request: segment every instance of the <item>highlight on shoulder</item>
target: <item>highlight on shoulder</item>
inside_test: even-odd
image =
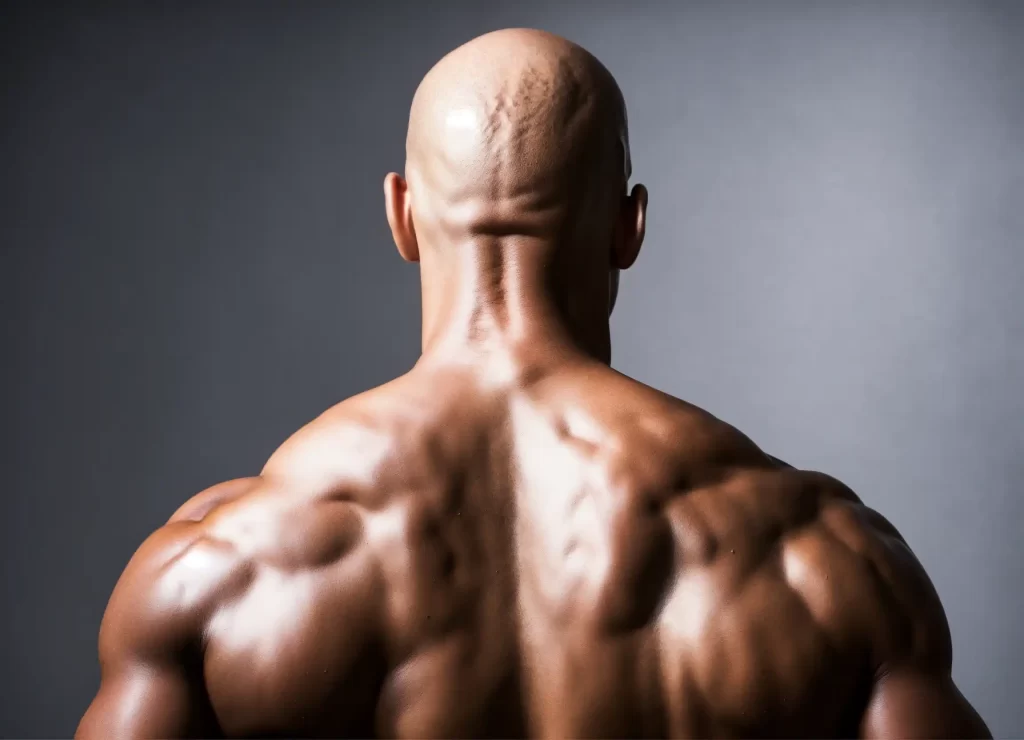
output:
[[[186,521],[197,522],[202,520],[213,510],[238,499],[252,491],[262,483],[262,479],[258,477],[246,477],[223,482],[210,487],[195,495],[179,507],[168,520],[167,524]]]

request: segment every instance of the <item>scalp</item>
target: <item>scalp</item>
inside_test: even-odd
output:
[[[520,228],[528,233],[554,225],[572,209],[572,200],[586,200],[602,189],[605,197],[622,189],[628,176],[628,141],[625,109],[620,92],[608,70],[586,50],[558,36],[529,29],[512,29],[484,35],[449,53],[427,74],[414,96],[408,130],[406,172],[414,193],[414,210],[421,223],[442,219],[482,232]]]

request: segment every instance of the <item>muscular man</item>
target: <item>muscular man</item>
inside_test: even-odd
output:
[[[405,177],[389,173],[384,186],[387,217],[401,257],[421,265],[423,310],[423,355],[409,374],[337,405],[299,431],[273,455],[259,476],[216,486],[190,501],[140,547],[115,588],[100,631],[101,689],[78,728],[79,738],[226,736],[436,737],[747,736],[980,737],[989,731],[951,681],[951,643],[946,618],[927,576],[895,529],[834,478],[778,464],[741,433],[711,415],[611,370],[608,320],[620,270],[631,266],[643,241],[647,195],[640,184],[631,189],[624,100],[608,71],[587,51],[537,30],[487,34],[447,55],[424,79],[411,106]]]

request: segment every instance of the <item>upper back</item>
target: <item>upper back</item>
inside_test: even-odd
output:
[[[216,556],[227,564],[202,572],[170,568],[164,579],[188,580],[202,616],[204,681],[219,724],[227,734],[527,736],[849,733],[857,723],[874,670],[877,635],[895,631],[881,593],[895,571],[880,572],[877,563],[899,563],[901,540],[832,478],[781,468],[740,433],[708,414],[599,366],[580,365],[501,387],[487,387],[456,371],[416,373],[336,407],[288,440],[254,482],[177,514],[195,563]],[[912,596],[935,599],[925,579]]]

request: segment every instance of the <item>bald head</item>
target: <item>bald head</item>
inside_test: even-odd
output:
[[[621,92],[608,70],[586,50],[558,36],[530,29],[511,29],[485,34],[448,54],[430,70],[416,91],[410,113],[405,177],[390,172],[385,181],[386,211],[396,245],[404,259],[420,262],[426,338],[452,314],[463,293],[468,304],[502,305],[515,292],[522,316],[558,316],[557,322],[570,326],[598,356],[606,356],[608,314],[615,302],[619,271],[632,265],[643,242],[647,195],[642,184],[627,192],[630,167],[626,113]]]
[[[586,50],[558,36],[536,30],[510,29],[482,35],[448,54],[428,73],[417,90],[411,108],[407,144],[406,176],[410,187],[414,220],[423,225],[433,221],[446,229],[476,233],[550,235],[577,226],[578,217],[586,211],[589,224],[599,228],[604,216],[613,221],[616,201],[624,195],[630,168],[626,116],[622,95],[608,70]]]

